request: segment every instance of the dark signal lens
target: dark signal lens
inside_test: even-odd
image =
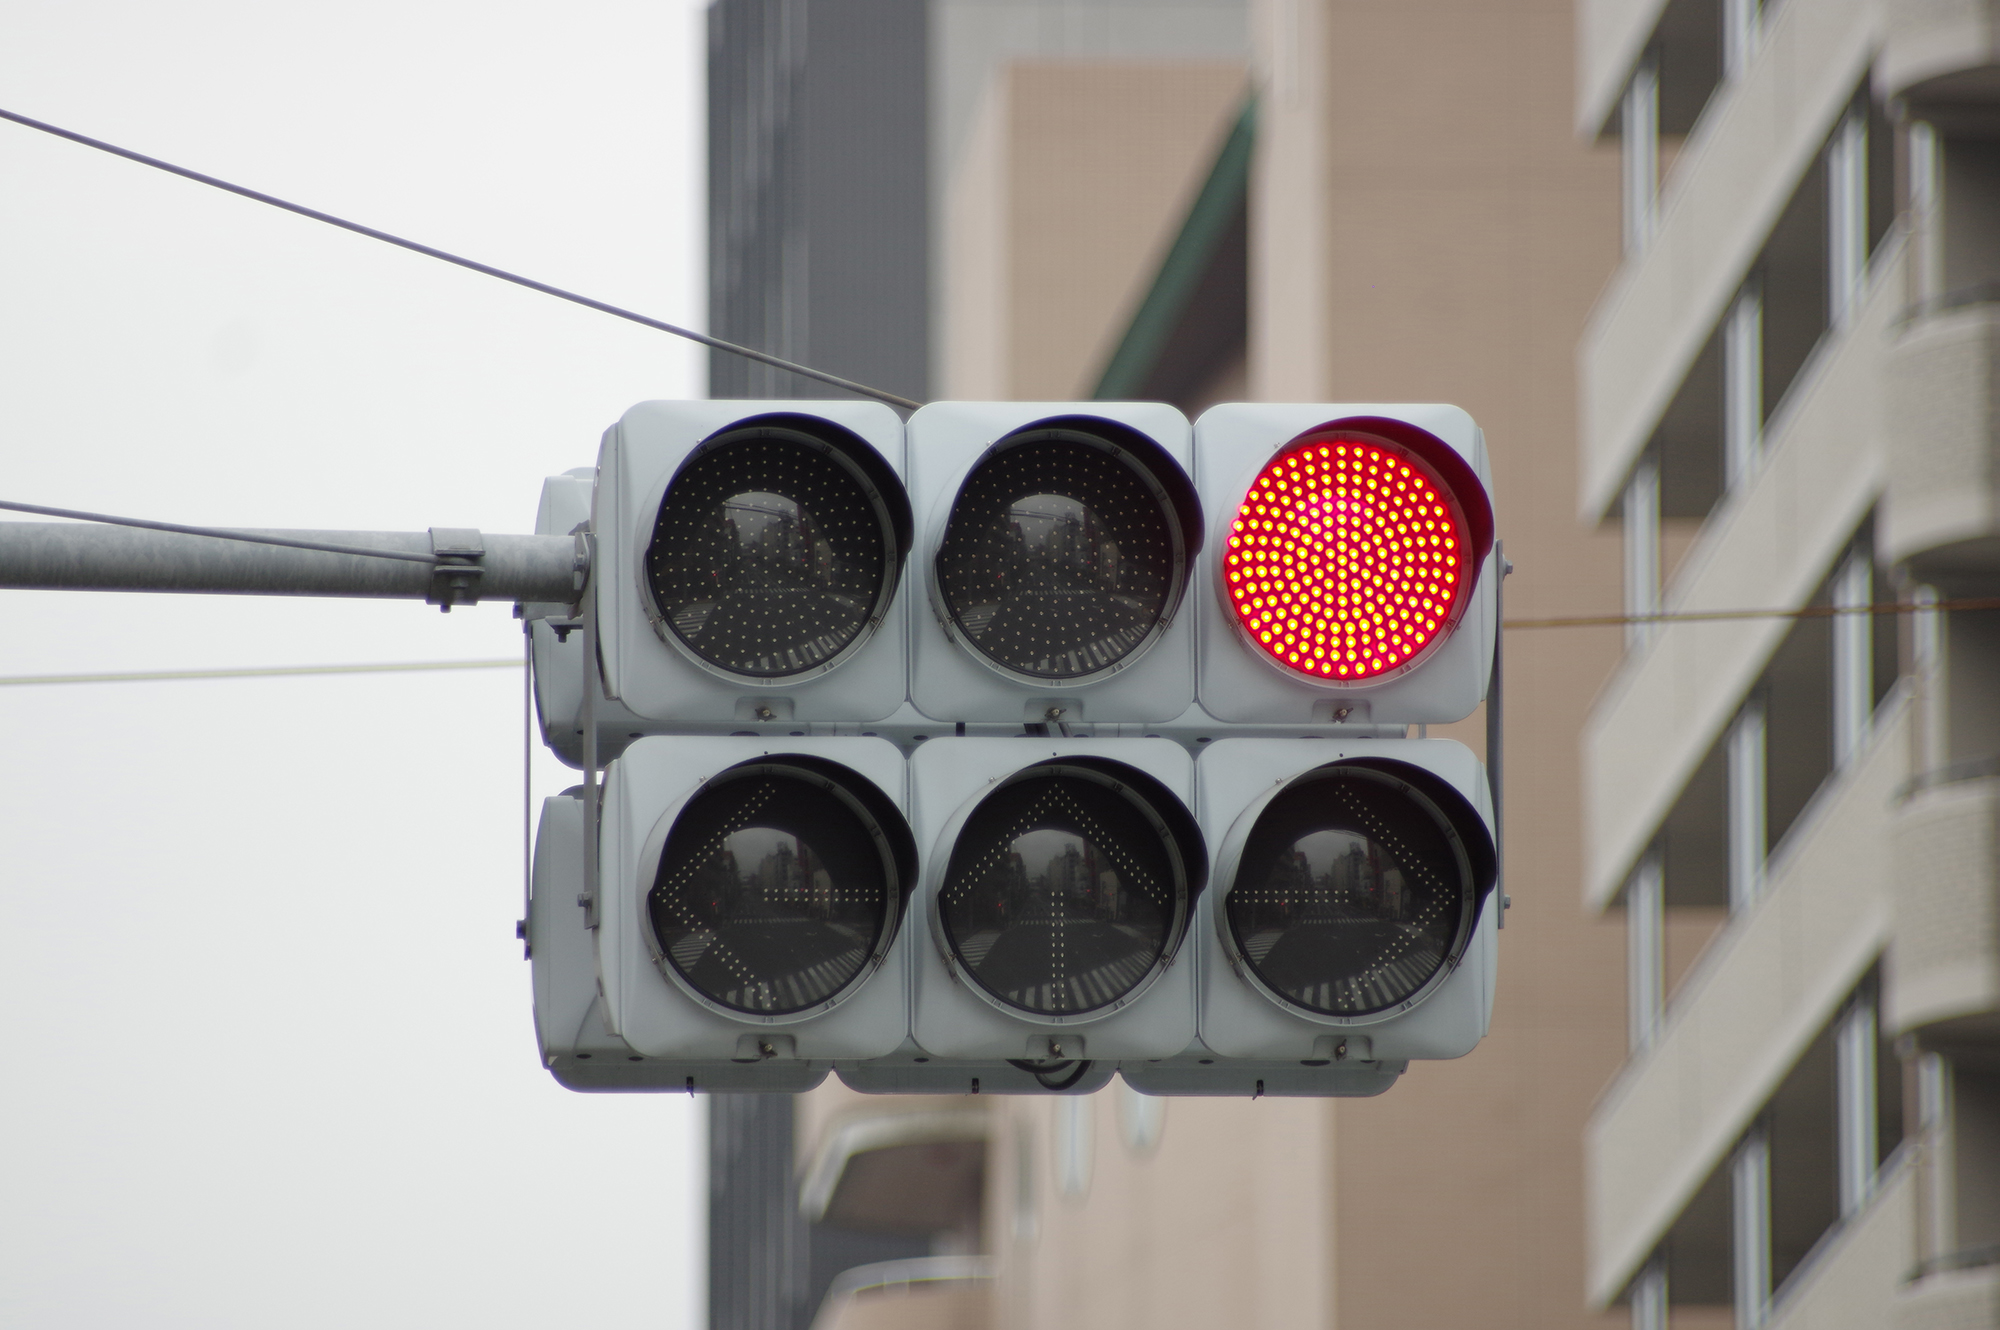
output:
[[[1359,683],[1413,666],[1448,637],[1465,611],[1476,571],[1465,513],[1448,486],[1426,461],[1386,439],[1347,430],[1307,436],[1280,453],[1258,474],[1239,507],[1222,561],[1224,595],[1242,631],[1254,646],[1286,669],[1320,681]]]
[[[832,998],[853,982],[889,937],[902,894],[884,832],[863,803],[823,776],[781,766],[758,766],[724,774],[686,804],[669,834],[646,906],[660,954],[687,983],[710,1001],[733,1010],[767,1015],[799,1012]]]
[[[1101,1009],[1132,993],[1154,973],[1184,927],[1190,891],[1187,869],[1158,812],[1127,786],[1094,769],[1052,765],[1034,767],[990,794],[968,818],[953,848],[937,906],[945,943],[979,986],[1007,1006],[1041,1015],[1073,1015]]]
[[[1449,820],[1427,796],[1391,776],[1371,769],[1332,767],[1281,792],[1256,819],[1224,904],[1235,947],[1266,986],[1302,1008],[1329,1016],[1358,1016],[1385,1011],[1422,991],[1444,969],[1459,943],[1476,889],[1470,862]]]
[[[717,671],[752,678],[780,678],[825,670],[867,639],[895,587],[901,559],[887,505],[879,492],[840,451],[803,433],[756,427],[713,442],[674,478],[662,503],[644,564],[662,635]]]
[[[1076,680],[1111,671],[1149,646],[1177,605],[1185,582],[1185,545],[1178,516],[1158,481],[1129,453],[1079,430],[1043,430],[1025,436],[985,457],[968,475],[956,497],[936,558],[937,591],[961,638],[1000,669],[1031,680]]]

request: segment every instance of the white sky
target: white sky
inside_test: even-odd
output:
[[[701,1312],[699,1105],[667,1096],[573,1096],[537,1068],[519,943],[522,722],[518,673],[484,673],[0,688],[0,1044],[11,1051],[0,1098],[0,1324],[55,1327],[696,1326]],[[685,343],[0,122],[0,497],[172,520],[332,528],[530,530],[541,477],[592,460],[599,432],[634,401],[699,393],[703,360]],[[459,0],[6,0],[0,7],[0,106],[672,320],[701,323],[700,0],[536,4]],[[417,604],[0,592],[0,675],[513,656],[521,640],[504,604],[442,614]],[[538,796],[570,782],[538,757]]]

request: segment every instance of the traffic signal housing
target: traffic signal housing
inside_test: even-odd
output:
[[[580,788],[544,800],[535,838],[528,919],[524,930],[532,974],[534,1024],[542,1063],[560,1085],[579,1092],[757,1091],[800,1092],[813,1088],[828,1075],[828,1063],[791,1060],[660,1059],[644,1056],[609,1028],[599,985],[595,935],[585,894],[585,805]]]
[[[1304,744],[1282,740],[1238,739],[1216,742],[1202,755],[1203,828],[1218,856],[1215,889],[1204,901],[1196,931],[1202,950],[1201,1043],[1222,1057],[1336,1062],[1455,1058],[1469,1052],[1486,1033],[1494,993],[1496,845],[1483,773],[1470,750],[1450,740],[1340,739]]]
[[[584,835],[593,782],[544,811],[530,924],[544,1061],[576,1088],[801,1089],[829,1074],[869,1092],[1088,1093],[1117,1073],[1148,1094],[1380,1094],[1415,1060],[1463,1056],[1491,1022],[1500,909],[1497,798],[1472,751],[1408,731],[1470,715],[1496,675],[1498,576],[1484,437],[1464,411],[1441,405],[1235,404],[1213,407],[1191,428],[1171,406],[1115,403],[936,403],[902,424],[866,403],[644,403],[607,434],[598,469],[549,480],[541,525],[595,537],[593,585],[575,607],[527,606],[545,736],[579,766],[588,712],[606,773],[596,842]]]
[[[635,741],[611,767],[605,784],[598,887],[592,917],[605,1024],[642,1056],[666,1059],[818,1064],[890,1054],[907,1033],[907,902],[919,865],[904,809],[904,760],[895,745],[875,737],[798,738],[783,742],[729,737],[650,737]]]
[[[917,548],[927,609],[912,616],[910,700],[924,716],[947,722],[1020,724],[1165,721],[1185,713],[1194,698],[1193,616],[1184,612],[1204,529],[1190,468],[1190,428],[1178,409],[1159,403],[1008,403],[942,402],[920,408],[908,421],[911,499],[921,527]]]
[[[1224,404],[1204,412],[1195,428],[1198,483],[1210,524],[1200,647],[1200,699],[1206,714],[1225,722],[1368,725],[1426,724],[1460,720],[1485,697],[1497,633],[1490,471],[1483,435],[1463,409],[1439,405]]]
[[[914,530],[903,482],[903,423],[883,404],[851,401],[646,402],[630,409],[603,438],[593,512],[595,540],[594,604],[605,691],[653,729],[689,722],[877,721],[898,710],[906,697],[904,564]]]
[[[938,738],[919,747],[911,760],[914,826],[925,856],[922,886],[912,910],[912,932],[920,937],[913,973],[913,1038],[922,1051],[948,1059],[1018,1060],[1041,1064],[1167,1056],[1185,1048],[1195,1037],[1195,982],[1182,953],[1208,873],[1207,854],[1193,814],[1194,764],[1184,748],[1168,739],[1024,739]]]

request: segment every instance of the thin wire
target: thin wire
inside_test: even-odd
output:
[[[2000,609],[2000,597],[1934,601],[1922,604],[1893,602],[1856,606],[1810,606],[1787,610],[1765,609],[1668,612],[1639,615],[1608,615],[1502,620],[1504,630],[1620,626],[1638,623],[1659,623],[1775,619],[1804,619],[1856,614],[1875,615],[1897,615],[1933,611],[1971,611]]]
[[[521,659],[497,659],[332,665],[292,666],[102,673],[0,676],[0,686],[27,686],[100,683],[151,682],[211,679],[315,676],[382,673],[478,670],[522,667]]]
[[[730,353],[906,409],[916,409],[922,403],[641,314],[279,198],[0,108],[0,118],[20,125],[401,248]]]
[[[0,509],[84,521],[319,552],[398,560],[434,565],[443,562],[434,555],[320,542],[216,528],[187,525],[0,500]]]
[[[532,650],[533,646],[533,625],[524,622],[523,686],[522,848],[523,852],[523,907],[522,920],[524,951],[532,944],[525,934],[532,911],[532,780],[534,747]]]

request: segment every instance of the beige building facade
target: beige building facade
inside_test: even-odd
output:
[[[1619,531],[1576,521],[1577,344],[1619,258],[1619,151],[1575,132],[1575,20],[1568,0],[1258,0],[1246,12],[1247,55],[1095,51],[996,60],[937,168],[936,397],[1168,397],[1191,413],[1220,400],[1454,401],[1481,422],[1493,453],[1510,620],[1618,613],[1622,580]],[[1586,1303],[1584,1135],[1596,1098],[1627,1052],[1623,920],[1584,902],[1581,747],[1592,700],[1621,661],[1617,628],[1510,631],[1507,648],[1507,924],[1492,1035],[1464,1060],[1418,1064],[1377,1100],[1147,1099],[1116,1083],[1089,1098],[871,1099],[830,1083],[801,1102],[797,1137],[804,1205],[814,1221],[931,1234],[932,1258],[873,1266],[837,1283],[819,1313],[819,1330],[898,1326],[1008,1327],[1578,1327],[1617,1324],[1624,1312]],[[1452,730],[1479,749],[1483,716]]]
[[[1587,1124],[1588,1296],[1594,1307],[1626,1302],[1636,1327],[1967,1327],[2000,1325],[2000,958],[1996,900],[1994,615],[1966,605],[1995,594],[1994,300],[2000,285],[2000,57],[1992,5],[1841,0],[1585,2],[1579,7],[1578,129],[1621,148],[1624,257],[1579,343],[1581,516],[1623,530],[1628,610],[1684,616],[1747,608],[1804,611],[1793,617],[1671,619],[1636,626],[1583,736],[1584,903],[1622,917],[1628,934],[1629,1055]]]

